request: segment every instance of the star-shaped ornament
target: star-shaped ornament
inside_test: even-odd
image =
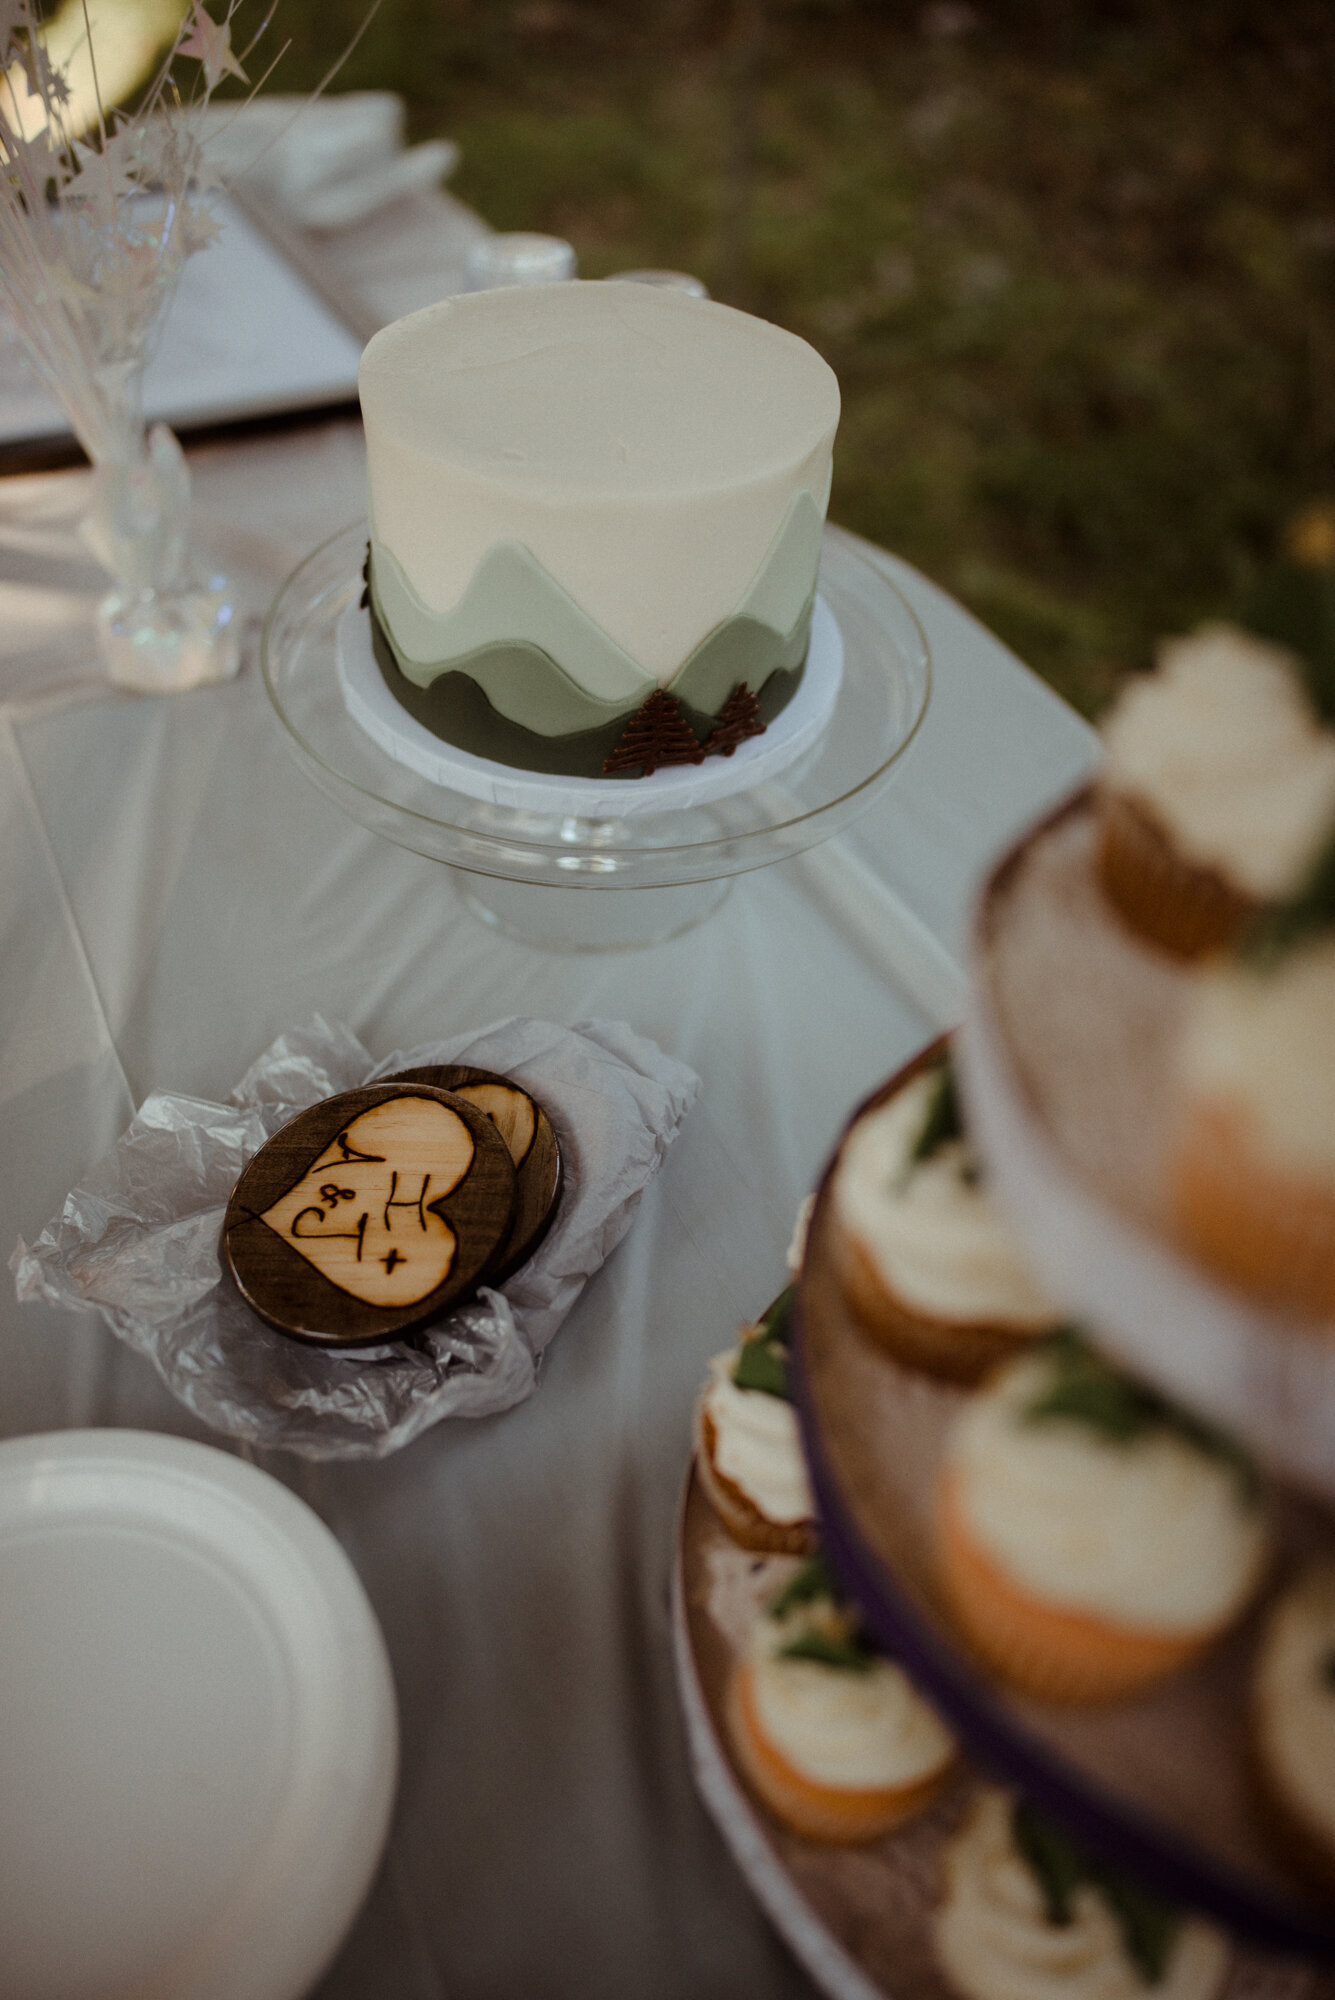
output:
[[[217,22],[206,12],[198,0],[193,0],[187,31],[178,45],[177,54],[197,59],[201,63],[209,92],[215,88],[224,74],[231,75],[244,82],[249,81],[231,49],[229,21]]]

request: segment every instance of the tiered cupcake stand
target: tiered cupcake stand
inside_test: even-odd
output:
[[[886,577],[850,540],[828,531],[823,549],[814,635],[836,650],[837,691],[813,729],[800,730],[811,690],[733,758],[619,782],[573,779],[525,784],[515,772],[468,758],[415,757],[411,725],[387,733],[367,678],[349,675],[339,627],[360,595],[368,529],[360,522],[330,539],[304,561],[279,592],[266,623],[261,652],[265,683],[296,759],[309,777],[353,819],[394,843],[448,865],[476,913],[529,942],[569,949],[599,949],[655,941],[691,926],[718,906],[734,877],[802,852],[850,825],[890,784],[926,713],[932,679],[926,643],[913,612]]]
[[[1269,1588],[1239,1627],[1194,1665],[1138,1698],[1103,1708],[1069,1709],[1009,1692],[967,1655],[938,1596],[932,1557],[932,1507],[943,1440],[966,1392],[902,1368],[861,1330],[845,1303],[832,1260],[828,1169],[818,1193],[798,1295],[795,1394],[827,1555],[881,1643],[901,1660],[956,1731],[973,1766],[919,1823],[866,1849],[821,1849],[784,1832],[746,1795],[728,1751],[720,1688],[746,1628],[724,1538],[692,1486],[683,1511],[677,1594],[678,1663],[693,1758],[703,1795],[765,1907],[819,1983],[831,1994],[913,1999],[946,1991],[929,1950],[930,1912],[940,1896],[940,1852],[979,1773],[1020,1791],[1106,1858],[1225,1925],[1238,1941],[1227,1996],[1335,1993],[1335,1911],[1290,1870],[1265,1821],[1250,1762],[1249,1688],[1259,1629],[1276,1589],[1313,1554],[1335,1555],[1335,1329],[1271,1316],[1213,1285],[1170,1249],[1158,1225],[1165,1065],[1190,974],[1139,948],[1103,908],[1093,877],[1090,802],[1081,796],[1029,835],[997,870],[980,904],[960,1061],[971,1130],[1040,1274],[1105,1350],[1233,1432],[1271,1476],[1278,1557]],[[869,1101],[877,1105],[906,1079],[903,1071]],[[751,1589],[758,1610],[767,1582],[757,1570]]]

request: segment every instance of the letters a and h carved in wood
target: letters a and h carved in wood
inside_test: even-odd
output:
[[[528,1095],[488,1072],[467,1072],[468,1095],[457,1095],[424,1080],[387,1081],[326,1100],[295,1118],[255,1156],[233,1191],[224,1222],[223,1255],[244,1298],[269,1324],[298,1338],[333,1347],[399,1338],[415,1326],[469,1297],[484,1277],[500,1282],[535,1245],[550,1218],[560,1180],[554,1132],[547,1166],[529,1177],[529,1199],[521,1205],[511,1140],[525,1163],[534,1157],[541,1125],[550,1126]],[[541,1182],[550,1191],[540,1220],[534,1190]]]
[[[500,1246],[494,1266],[487,1273],[487,1282],[500,1285],[533,1254],[552,1223],[560,1197],[563,1175],[560,1148],[550,1118],[535,1097],[503,1075],[476,1066],[450,1065],[406,1070],[386,1081],[427,1085],[459,1095],[491,1119],[508,1147],[517,1177],[515,1209],[509,1230]]]

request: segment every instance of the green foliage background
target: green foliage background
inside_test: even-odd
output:
[[[535,228],[570,238],[586,277],[647,264],[695,271],[718,297],[774,318],[810,339],[837,369],[845,396],[831,517],[906,555],[964,600],[1074,703],[1093,714],[1123,668],[1147,662],[1156,637],[1233,606],[1274,551],[1285,520],[1335,489],[1335,8],[1302,0],[1097,4],[1083,0],[878,7],[867,0],[659,0],[385,0],[336,87],[394,87],[408,100],[413,137],[448,134],[463,148],[453,190],[500,229]],[[361,20],[364,0],[282,0],[271,34],[293,37],[274,87],[305,89]]]

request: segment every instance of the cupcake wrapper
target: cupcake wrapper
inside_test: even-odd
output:
[[[735,1666],[727,1694],[726,1717],[732,1747],[746,1780],[770,1812],[792,1831],[808,1839],[837,1844],[858,1844],[881,1837],[927,1806],[938,1793],[954,1765],[953,1757],[927,1777],[903,1786],[848,1790],[811,1781],[794,1769],[763,1733],[751,1698],[749,1665],[744,1661]]]
[[[1234,943],[1261,905],[1213,871],[1182,858],[1155,819],[1138,803],[1113,791],[1100,793],[1097,865],[1101,888],[1134,932],[1180,957],[1194,958]]]
[[[1167,1174],[1173,1230],[1182,1246],[1218,1276],[1250,1293],[1301,1312],[1335,1317],[1335,1187],[1307,1180],[1259,1157],[1244,1116],[1223,1105],[1199,1104],[1189,1112],[1171,1152]]]
[[[1046,1330],[998,1323],[944,1320],[917,1311],[892,1292],[862,1242],[836,1222],[833,1234],[835,1264],[847,1304],[861,1326],[900,1363],[940,1378],[970,1384],[978,1382],[994,1365],[1014,1357],[1026,1344]]]

